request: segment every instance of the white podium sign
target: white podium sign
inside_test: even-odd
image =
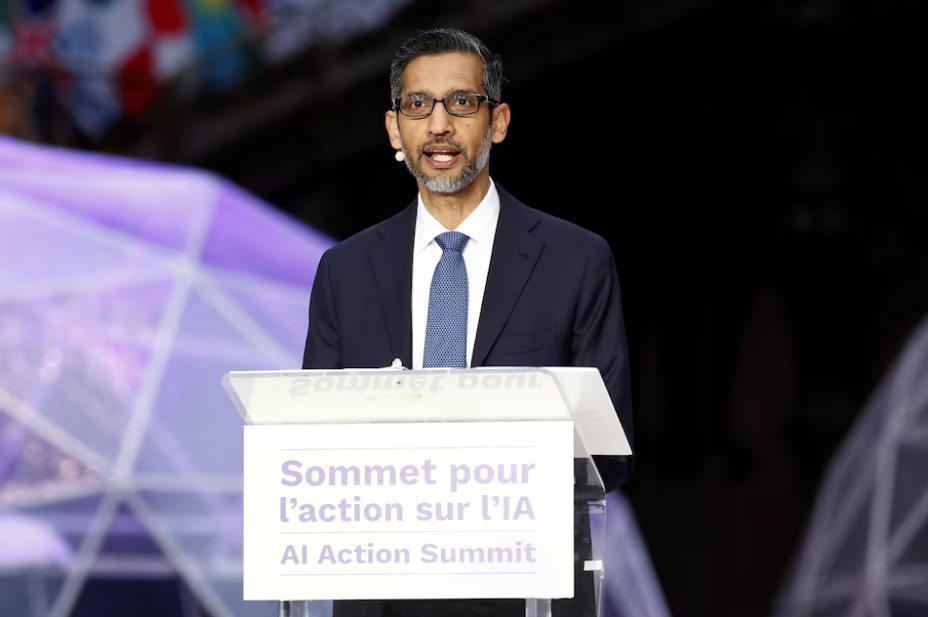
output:
[[[441,599],[492,598],[560,598],[573,596],[573,421],[518,422],[255,426],[245,426],[244,600]]]

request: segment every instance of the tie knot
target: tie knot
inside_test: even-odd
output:
[[[450,250],[460,253],[463,249],[470,238],[466,235],[460,232],[454,231],[449,231],[438,235],[435,239],[444,252]]]

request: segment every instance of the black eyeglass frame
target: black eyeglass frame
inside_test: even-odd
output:
[[[444,97],[438,98],[425,95],[408,95],[397,97],[393,102],[393,110],[398,112],[407,117],[414,119],[422,119],[430,116],[439,102],[445,107],[446,112],[450,115],[457,117],[466,117],[476,115],[480,110],[480,104],[484,102],[491,106],[495,105],[499,105],[499,102],[491,100],[489,96],[471,92],[455,92]],[[431,108],[427,114],[419,115],[411,115],[403,112],[399,101],[408,96],[415,96],[423,100],[431,99],[433,103]],[[462,95],[473,96],[477,98],[477,107],[472,113],[455,113],[449,110],[446,102],[448,98]]]

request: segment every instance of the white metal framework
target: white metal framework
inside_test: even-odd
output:
[[[912,335],[892,370],[887,374],[834,459],[823,482],[802,549],[780,599],[777,615],[784,617],[900,617],[928,615],[928,319],[924,320]]]

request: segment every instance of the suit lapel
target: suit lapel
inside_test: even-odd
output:
[[[379,236],[369,251],[369,258],[373,270],[378,294],[381,301],[382,314],[390,345],[390,354],[401,359],[404,367],[412,368],[412,334],[411,311],[412,273],[413,247],[416,219],[416,201],[398,215],[382,223],[377,229]]]
[[[497,185],[500,198],[500,213],[476,337],[471,366],[481,366],[508,319],[542,251],[544,244],[540,238],[529,233],[540,221],[539,214],[523,205]]]

